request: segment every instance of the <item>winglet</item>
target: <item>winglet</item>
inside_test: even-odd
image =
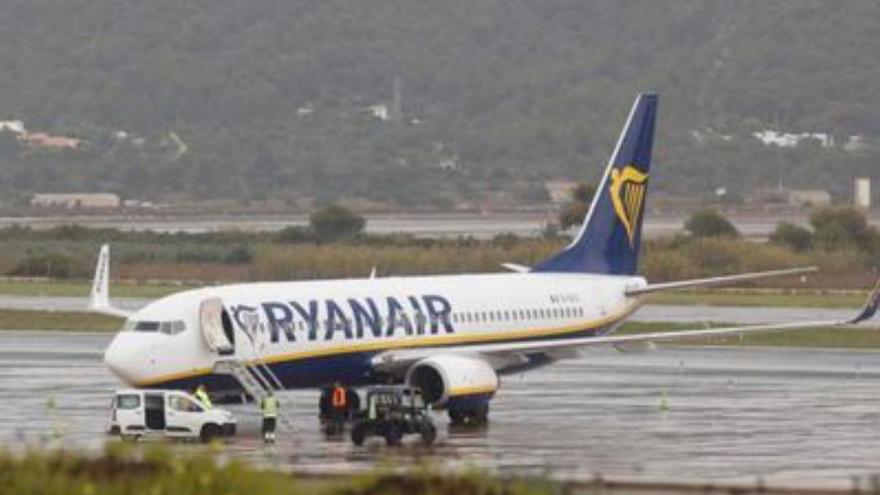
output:
[[[109,244],[103,244],[99,251],[94,277],[90,294],[88,309],[93,312],[107,314],[122,317],[127,317],[131,313],[111,306],[109,298],[109,281],[110,259]]]
[[[880,307],[880,281],[879,279],[868,299],[861,313],[854,318],[848,321],[847,323],[853,325],[865,321],[874,317]]]

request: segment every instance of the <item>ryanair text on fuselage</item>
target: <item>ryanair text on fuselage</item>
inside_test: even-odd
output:
[[[451,320],[452,306],[444,296],[430,294],[418,296],[389,296],[382,298],[349,298],[344,300],[326,299],[314,299],[307,301],[269,301],[260,303],[259,307],[243,304],[229,305],[232,319],[253,342],[259,332],[268,331],[270,343],[278,343],[282,336],[289,342],[300,340],[314,341],[319,340],[376,338],[433,334],[455,332]]]

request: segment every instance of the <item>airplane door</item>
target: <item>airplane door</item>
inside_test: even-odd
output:
[[[212,298],[203,301],[200,306],[200,326],[203,339],[207,347],[212,351],[222,355],[228,355],[234,353],[234,335],[231,321],[226,313],[221,298]]]

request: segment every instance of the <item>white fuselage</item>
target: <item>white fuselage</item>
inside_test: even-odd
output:
[[[127,383],[137,386],[188,386],[208,378],[219,356],[206,342],[204,316],[200,316],[200,306],[208,299],[219,299],[228,316],[225,321],[233,346],[230,357],[249,362],[273,364],[282,382],[289,388],[324,386],[335,381],[352,384],[370,383],[370,359],[386,351],[429,348],[439,353],[454,354],[456,345],[515,342],[537,339],[561,339],[606,334],[638,307],[638,300],[624,296],[625,290],[646,285],[644,279],[636,277],[540,273],[509,273],[501,274],[411,277],[237,284],[186,291],[157,300],[130,316],[123,331],[119,333],[104,356],[109,367]],[[496,371],[504,372],[502,363]]]

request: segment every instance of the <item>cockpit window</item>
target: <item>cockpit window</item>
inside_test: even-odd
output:
[[[149,332],[156,332],[171,335],[183,332],[185,329],[185,323],[180,320],[159,322],[155,321],[135,321],[129,320],[123,326],[122,331]]]

